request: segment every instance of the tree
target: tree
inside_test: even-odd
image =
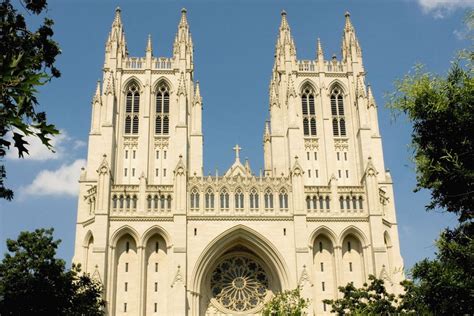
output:
[[[331,312],[341,315],[424,315],[429,314],[423,303],[417,299],[419,297],[417,289],[411,281],[404,281],[400,284],[404,287],[405,292],[397,297],[393,294],[387,292],[383,280],[379,279],[372,275],[369,275],[370,284],[365,283],[362,288],[356,288],[352,282],[343,287],[339,287],[339,291],[344,294],[342,298],[335,300],[323,300],[324,303],[331,305],[332,309]]]
[[[104,314],[102,310],[104,303],[101,297],[102,291],[101,285],[87,274],[82,274],[79,266],[74,266],[71,270],[67,271],[63,260],[55,258],[57,248],[60,242],[59,240],[53,241],[53,229],[39,229],[32,232],[21,232],[17,240],[7,240],[8,253],[0,264],[0,315],[70,315],[74,316],[85,315],[92,316]]]
[[[441,235],[437,242],[438,251],[434,260],[425,259],[420,262],[416,263],[412,271],[412,276],[417,282],[419,297],[429,308],[433,312],[438,315],[462,315],[471,314],[474,310],[474,226],[470,223],[464,223],[454,229],[446,229]]]
[[[266,316],[280,315],[293,316],[297,316],[304,315],[303,310],[309,306],[309,300],[301,298],[300,291],[299,287],[293,290],[290,290],[279,293],[270,300],[265,306],[263,310],[263,315]]]
[[[396,82],[396,91],[390,95],[389,107],[396,111],[405,113],[413,124],[412,145],[417,177],[417,190],[428,189],[431,193],[431,203],[426,207],[430,210],[437,208],[456,214],[461,222],[473,220],[474,211],[474,128],[472,128],[472,119],[474,115],[474,84],[472,60],[467,60],[467,65],[462,65],[462,60],[453,63],[446,77],[435,75],[424,71],[423,67],[417,67],[413,75],[408,75],[402,80]]]
[[[417,176],[417,185],[416,190],[427,189],[431,192],[431,201],[427,206],[427,210],[440,209],[457,215],[459,223],[458,227],[445,229],[436,243],[438,250],[434,260],[425,259],[417,263],[411,271],[414,279],[412,301],[422,302],[434,315],[455,315],[470,314],[474,309],[474,225],[474,129],[471,124],[474,113],[474,86],[473,69],[474,53],[472,48],[461,52],[459,57],[452,65],[446,76],[435,75],[425,71],[422,66],[416,67],[414,74],[408,75],[395,84],[396,91],[390,95],[389,107],[398,113],[405,113],[413,124],[412,141],[413,153]],[[467,26],[470,32],[474,27],[474,11],[469,11],[467,18]]]
[[[38,104],[37,89],[51,80],[60,76],[60,72],[54,65],[56,57],[60,52],[58,44],[52,40],[53,31],[52,29],[53,23],[52,19],[45,18],[43,24],[35,31],[28,30],[24,16],[15,9],[9,0],[2,0],[0,7],[0,154],[0,162],[12,145],[17,148],[19,157],[28,154],[26,136],[36,137],[48,148],[52,150],[51,137],[59,133],[55,126],[48,123],[44,112],[37,112],[36,108]],[[40,15],[47,7],[47,0],[19,0],[28,14]],[[0,198],[13,200],[13,191],[5,186],[5,180],[7,175],[5,166],[0,164]]]

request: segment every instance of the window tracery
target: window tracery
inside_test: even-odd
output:
[[[159,87],[156,96],[156,102],[155,125],[155,135],[169,135],[169,109],[170,95],[168,86],[163,82]]]
[[[205,206],[206,210],[213,210],[214,208],[214,193],[212,189],[210,188],[206,191],[205,198]]]
[[[219,306],[230,311],[240,313],[254,311],[263,305],[268,292],[269,284],[267,273],[260,263],[245,254],[233,255],[223,260],[219,263],[211,274],[210,287],[212,295]]]
[[[259,209],[259,196],[258,192],[255,188],[251,190],[250,195],[250,209],[254,211]]]
[[[193,189],[192,189],[190,197],[191,203],[190,202],[191,210],[195,211],[199,209],[199,199],[200,201],[199,191],[195,188]]]
[[[237,190],[235,193],[235,209],[238,210],[242,210],[244,207],[244,195],[241,189],[237,189]]]
[[[337,137],[346,137],[346,129],[344,109],[344,99],[342,90],[337,86],[332,90],[330,98],[331,108],[332,119],[333,135]]]
[[[128,89],[126,96],[125,113],[125,134],[138,134],[139,130],[139,113],[140,93],[138,88],[136,84],[131,84]]]
[[[265,206],[265,210],[270,211],[274,210],[273,209],[273,194],[271,190],[269,189],[268,188],[265,192],[264,197]]]
[[[229,195],[226,189],[223,189],[220,194],[220,209],[225,211],[229,209]]]
[[[302,105],[303,123],[303,132],[305,136],[316,136],[317,134],[316,124],[315,101],[314,92],[311,86],[307,85],[303,90],[301,98]]]

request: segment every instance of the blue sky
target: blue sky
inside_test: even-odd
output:
[[[268,88],[281,9],[285,9],[296,44],[298,59],[315,59],[316,38],[321,37],[326,60],[335,52],[339,58],[345,10],[349,10],[362,48],[365,68],[379,107],[379,122],[383,140],[386,165],[391,171],[394,183],[401,247],[406,267],[425,257],[432,256],[435,250],[433,242],[443,228],[456,222],[454,217],[440,212],[425,212],[424,207],[429,202],[429,192],[413,193],[415,182],[414,168],[410,158],[410,124],[402,117],[394,121],[391,112],[385,108],[384,94],[393,90],[393,82],[404,75],[417,63],[423,63],[432,72],[445,73],[457,51],[470,45],[465,38],[466,28],[463,22],[466,8],[474,8],[474,0],[325,1],[96,1],[50,0],[48,16],[54,19],[55,38],[63,49],[57,64],[63,75],[40,90],[40,109],[48,112],[48,118],[64,133],[55,140],[56,154],[49,153],[33,142],[31,157],[20,161],[10,154],[5,161],[8,173],[8,184],[17,192],[14,202],[0,201],[0,254],[6,252],[5,239],[16,237],[20,231],[44,227],[55,227],[55,237],[63,240],[58,255],[70,262],[73,252],[77,199],[76,192],[79,169],[85,162],[90,121],[91,101],[97,79],[101,78],[104,55],[104,44],[112,22],[115,7],[120,5],[130,56],[144,56],[147,35],[152,34],[154,56],[170,56],[181,8],[186,6],[195,48],[195,78],[200,81],[204,104],[203,118],[205,171],[226,170],[233,161],[233,146],[237,143],[243,147],[242,156],[248,157],[255,173],[263,166],[262,138],[263,125],[268,113]]]

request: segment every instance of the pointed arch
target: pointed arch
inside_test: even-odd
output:
[[[170,93],[171,94],[173,94],[174,90],[172,82],[165,76],[161,76],[155,80],[152,86],[152,93],[155,94],[158,90],[159,86],[164,83],[165,84],[168,86]]]
[[[251,188],[249,191],[249,206],[251,211],[257,211],[259,208],[259,192],[257,188],[253,187],[251,187]]]
[[[317,94],[318,94],[317,91],[319,91],[319,87],[318,86],[315,82],[308,78],[305,78],[298,86],[298,91],[301,93],[306,86],[310,86],[315,92]]]
[[[139,235],[137,231],[129,225],[125,225],[115,230],[110,239],[110,246],[115,247],[119,239],[123,236],[127,234],[129,234],[134,240],[136,245],[139,245]]]
[[[94,239],[93,234],[91,230],[88,230],[85,235],[83,241],[83,247],[88,247],[91,238]]]
[[[331,87],[329,91],[332,120],[333,136],[336,137],[346,137],[347,135],[345,113],[345,107],[346,99],[344,91],[341,84],[339,82],[335,82]]]
[[[303,84],[300,91],[302,115],[303,119],[302,121],[303,127],[303,133],[305,137],[313,137],[317,135],[316,118],[316,108],[315,101],[317,92],[312,84],[308,81],[304,86]]]
[[[149,228],[144,232],[140,241],[140,245],[145,246],[148,242],[151,237],[155,235],[159,235],[163,238],[166,243],[167,250],[168,249],[173,246],[172,245],[172,240],[170,234],[162,227],[158,225],[155,225]]]
[[[214,189],[210,186],[208,186],[205,191],[205,209],[209,211],[210,211],[214,210],[215,202],[215,196]]]
[[[237,187],[234,191],[234,206],[236,210],[242,210],[244,207],[244,191],[241,187]]]
[[[138,134],[139,130],[140,99],[141,93],[143,89],[138,79],[133,78],[129,78],[124,85],[124,134]]]
[[[224,186],[220,189],[219,193],[220,209],[221,210],[227,211],[229,208],[229,201],[230,197],[228,188]]]
[[[290,279],[289,270],[287,265],[283,257],[276,247],[265,237],[256,231],[244,225],[239,224],[223,232],[213,239],[203,251],[197,260],[190,278],[190,290],[198,294],[202,292],[203,281],[208,270],[219,257],[236,245],[246,245],[258,256],[269,265],[274,278],[279,284],[281,290],[288,289],[293,287],[294,281]]]
[[[333,230],[328,227],[324,225],[322,225],[315,229],[311,234],[309,238],[308,243],[309,247],[313,247],[313,245],[316,239],[319,235],[324,235],[332,242],[334,246],[338,245],[338,239],[336,234]]]
[[[339,87],[344,94],[345,95],[347,95],[348,91],[347,87],[346,86],[341,80],[336,78],[330,82],[328,86],[328,91],[327,89],[329,96],[331,92],[335,87]]]
[[[154,110],[155,114],[155,135],[169,135],[170,104],[171,97],[170,86],[166,80],[159,80],[154,88],[155,102],[155,106]]]
[[[358,238],[359,239],[361,243],[363,248],[366,248],[371,245],[369,244],[368,239],[361,229],[357,228],[356,226],[350,225],[343,230],[339,236],[338,243],[341,246],[343,242],[346,237],[351,234]]]
[[[143,91],[144,90],[144,86],[140,80],[139,79],[139,78],[133,75],[123,81],[122,88],[123,86],[122,93],[126,93],[130,85],[135,84],[136,84],[139,89],[139,91]]]

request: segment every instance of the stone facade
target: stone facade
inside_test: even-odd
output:
[[[98,83],[92,102],[92,115],[87,165],[81,172],[74,261],[104,284],[108,315],[258,315],[264,303],[276,292],[301,286],[304,296],[311,300],[309,314],[328,315],[331,307],[323,305],[322,300],[338,297],[337,287],[352,281],[359,287],[372,274],[385,279],[389,290],[400,293],[399,281],[403,279],[403,263],[400,252],[391,176],[385,169],[375,101],[370,87],[366,86],[361,49],[348,13],[346,17],[342,43],[342,59],[325,60],[319,39],[315,60],[298,60],[286,13],[282,13],[269,92],[270,121],[265,123],[263,139],[264,153],[264,171],[257,175],[253,174],[247,161],[241,162],[237,145],[235,162],[224,175],[203,176],[202,99],[198,82],[194,80],[193,45],[185,10],[181,16],[171,58],[154,57],[150,38],[143,57],[129,57],[119,8],[106,43],[103,81]]]

